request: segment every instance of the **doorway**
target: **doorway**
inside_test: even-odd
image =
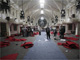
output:
[[[7,32],[6,31],[6,23],[0,23],[1,29],[1,37],[2,37],[6,36]]]

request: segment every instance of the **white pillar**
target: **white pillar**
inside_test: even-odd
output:
[[[65,33],[68,33],[68,25],[66,23],[65,29]]]
[[[10,36],[11,34],[10,30],[10,26],[8,22],[6,25],[7,32],[7,36]]]
[[[17,28],[17,32],[20,33],[20,25],[18,25]]]
[[[76,26],[76,30],[75,33],[76,31],[75,35],[80,35],[80,23],[77,23]]]

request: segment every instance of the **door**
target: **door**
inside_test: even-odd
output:
[[[1,35],[2,37],[6,36],[7,32],[6,34],[6,23],[0,23],[1,27]]]

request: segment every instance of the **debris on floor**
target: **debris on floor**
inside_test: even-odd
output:
[[[68,50],[64,51],[67,52],[68,52]]]

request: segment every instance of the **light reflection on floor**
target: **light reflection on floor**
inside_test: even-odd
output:
[[[45,38],[44,37],[44,41],[47,42],[49,40]],[[37,41],[41,41],[43,40],[39,40]]]
[[[44,37],[45,41],[46,42],[49,40],[45,38]]]

